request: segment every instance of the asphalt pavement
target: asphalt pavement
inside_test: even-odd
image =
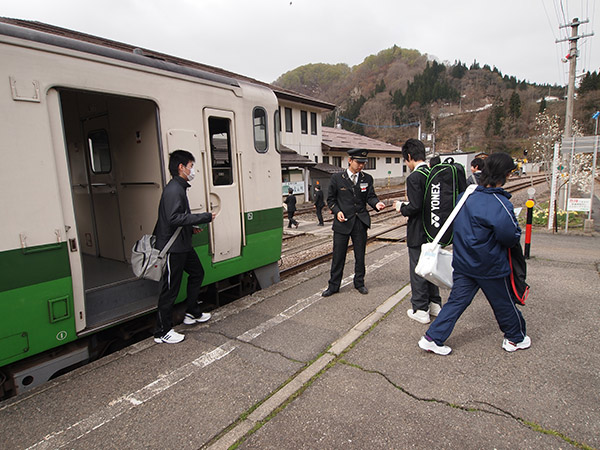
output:
[[[215,448],[305,449],[370,448],[531,448],[535,449],[600,448],[600,357],[597,350],[600,309],[600,236],[535,231],[527,270],[531,293],[523,309],[532,348],[508,354],[501,348],[502,337],[486,299],[480,293],[460,319],[447,343],[454,351],[447,357],[424,352],[416,344],[428,326],[409,320],[408,257],[405,244],[382,242],[369,245],[367,256],[367,296],[352,288],[353,257],[349,253],[341,292],[325,299],[319,294],[327,285],[329,265],[324,264],[216,310],[210,322],[190,327],[177,326],[187,337],[180,345],[155,344],[151,338],[54,380],[26,394],[0,403],[0,448]],[[299,230],[325,232],[329,228],[300,223]]]

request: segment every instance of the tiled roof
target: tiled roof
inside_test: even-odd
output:
[[[345,169],[340,167],[325,163],[318,163],[311,167],[310,170],[318,170],[327,173],[332,174],[344,171]]]
[[[336,150],[339,151],[346,151],[353,148],[363,148],[373,152],[384,153],[401,153],[401,147],[396,146],[342,129],[327,127],[322,127],[322,144],[323,150],[328,151]]]
[[[281,167],[290,167],[294,166],[301,167],[315,166],[317,164],[315,162],[304,156],[299,154],[295,151],[281,144]]]

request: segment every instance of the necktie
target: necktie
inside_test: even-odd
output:
[[[353,174],[352,177],[352,181],[355,186],[357,182],[357,174]]]

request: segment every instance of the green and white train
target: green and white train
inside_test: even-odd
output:
[[[135,332],[134,320],[149,319],[156,307],[158,283],[134,278],[129,263],[131,248],[143,234],[152,234],[162,189],[168,181],[168,154],[177,149],[186,149],[196,156],[197,177],[188,193],[192,212],[215,211],[216,219],[193,237],[194,245],[205,268],[205,285],[247,290],[279,281],[278,264],[281,254],[282,226],[278,101],[269,87],[146,56],[140,51],[130,52],[0,22],[0,137],[0,210],[2,215],[0,241],[0,398],[21,393],[72,367],[99,356],[107,342],[103,334],[125,338]],[[186,296],[183,288],[178,301]]]

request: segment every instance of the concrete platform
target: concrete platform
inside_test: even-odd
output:
[[[319,297],[327,283],[329,265],[322,265],[215,311],[213,319],[205,325],[176,327],[187,336],[183,344],[156,344],[150,339],[63,376],[20,397],[0,403],[0,440],[2,448],[226,448],[239,442],[239,448],[544,448],[600,448],[600,358],[597,347],[600,312],[600,237],[557,234],[533,234],[527,278],[532,290],[523,312],[533,344],[530,349],[510,354],[501,349],[502,336],[484,297],[479,293],[447,342],[454,350],[447,358],[421,351],[416,343],[427,327],[409,319],[408,257],[405,244],[379,242],[368,246],[366,280],[370,293],[363,296],[353,289],[350,269],[340,293],[327,298]],[[354,267],[350,252],[345,268]]]

